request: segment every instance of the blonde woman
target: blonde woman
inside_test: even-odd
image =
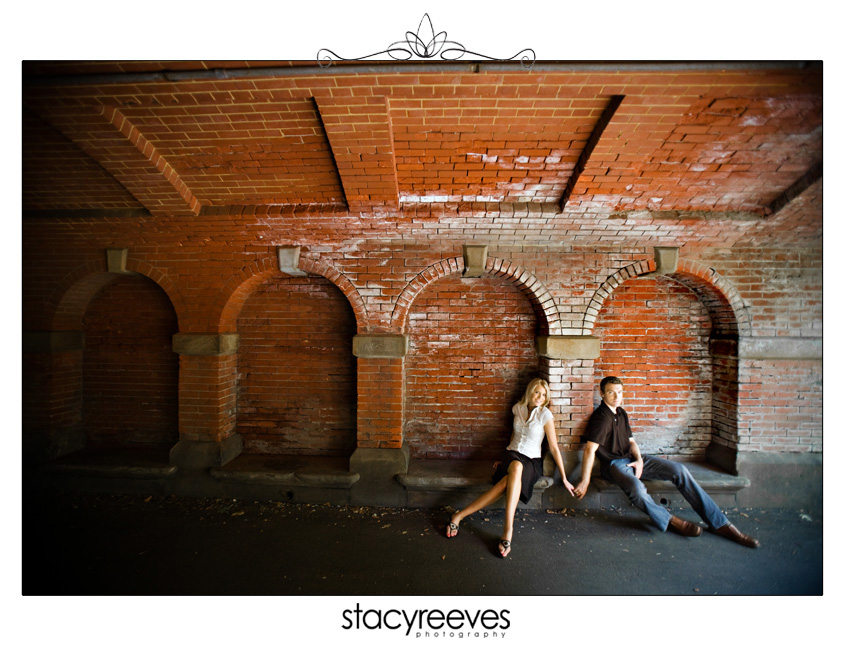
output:
[[[522,399],[513,406],[513,431],[510,443],[499,461],[495,464],[492,488],[484,493],[464,509],[454,513],[446,529],[446,536],[450,538],[458,536],[460,522],[468,516],[490,505],[505,495],[505,520],[503,532],[498,544],[500,557],[506,558],[511,550],[515,512],[519,500],[527,504],[531,498],[535,484],[542,475],[542,457],[541,448],[543,440],[547,439],[550,452],[561,474],[563,484],[573,497],[575,488],[567,479],[557,440],[553,416],[548,408],[550,404],[550,391],[547,381],[537,378],[529,383]]]

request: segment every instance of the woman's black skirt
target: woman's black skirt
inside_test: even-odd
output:
[[[507,475],[509,466],[514,460],[522,463],[522,474],[521,481],[520,500],[527,505],[532,496],[535,484],[542,475],[542,458],[530,458],[518,452],[510,450],[505,450],[498,464],[493,473],[493,484],[497,483]]]

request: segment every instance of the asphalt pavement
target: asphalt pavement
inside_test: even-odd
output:
[[[337,506],[205,498],[86,494],[53,492],[24,495],[22,589],[23,596],[575,596],[820,596],[824,593],[822,516],[795,510],[736,509],[726,512],[731,522],[762,542],[759,549],[749,549],[707,531],[694,539],[656,531],[643,516],[626,505],[610,510],[518,511],[511,555],[502,560],[496,552],[503,521],[501,510],[482,511],[464,521],[456,538],[446,539],[444,531],[451,509],[410,509]],[[697,520],[691,510],[678,510],[679,517]]]

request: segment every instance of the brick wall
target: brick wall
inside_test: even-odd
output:
[[[593,333],[601,339],[601,356],[595,363],[595,383],[605,376],[613,375],[621,378],[625,385],[624,403],[630,415],[632,429],[644,453],[701,459],[711,438],[713,386],[713,367],[709,352],[709,336],[712,326],[709,314],[697,295],[678,282],[662,277],[629,280],[615,291],[604,304]]]
[[[178,439],[178,358],[172,351],[172,336],[177,330],[176,314],[165,293],[151,281],[141,276],[118,277],[92,299],[84,318],[85,348],[84,352],[83,423],[90,443],[115,446],[175,443]]]
[[[727,356],[717,355],[712,358],[712,428],[711,438],[713,443],[732,449],[739,449],[738,424],[738,404],[740,387],[738,374],[739,362],[734,356]]]
[[[734,287],[748,307],[752,323],[750,331],[756,337],[821,337],[823,332],[823,263],[822,248],[780,248],[738,247],[730,250],[716,249],[690,250],[687,257],[699,260],[703,265],[712,267]]]
[[[217,356],[199,356],[183,355],[179,357],[179,431],[181,440],[203,442],[219,442],[233,436],[236,431],[236,403],[237,355],[228,354]]]
[[[23,330],[30,332],[80,328],[82,315],[108,321],[145,302],[143,292],[96,309],[90,297],[110,277],[105,267],[105,248],[129,247],[128,270],[141,273],[168,298],[176,317],[168,334],[239,332],[243,340],[240,353],[222,356],[180,356],[178,429],[181,439],[220,441],[247,427],[244,417],[251,391],[248,360],[253,342],[270,341],[268,324],[247,323],[262,318],[257,288],[269,277],[277,297],[282,292],[275,247],[293,242],[302,246],[301,266],[312,271],[306,283],[335,307],[329,316],[317,316],[339,331],[339,305],[344,306],[344,347],[332,364],[357,381],[343,419],[356,420],[356,447],[400,447],[404,427],[417,455],[443,455],[439,449],[422,452],[419,414],[440,399],[425,396],[422,365],[429,365],[428,375],[458,380],[453,371],[478,361],[419,356],[433,336],[461,334],[468,349],[483,341],[483,362],[496,367],[494,411],[508,410],[525,378],[538,371],[551,380],[561,444],[572,450],[595,401],[594,384],[608,362],[537,360],[530,350],[536,333],[551,328],[555,334],[584,335],[608,326],[611,312],[620,319],[619,334],[630,317],[623,302],[647,288],[658,295],[653,311],[671,314],[673,322],[660,324],[673,347],[664,340],[651,340],[650,349],[666,349],[687,373],[676,381],[679,388],[716,379],[708,415],[700,393],[676,400],[671,429],[682,428],[696,444],[676,449],[700,453],[706,427],[698,423],[712,418],[708,438],[742,448],[766,428],[773,434],[766,450],[801,451],[805,445],[785,432],[775,411],[748,417],[743,399],[750,390],[743,374],[749,363],[727,358],[706,362],[704,317],[724,310],[735,314],[732,336],[819,337],[822,332],[822,257],[820,247],[781,248],[772,243],[737,249],[692,245],[679,249],[686,276],[682,281],[619,278],[590,323],[589,310],[606,281],[630,266],[652,269],[653,248],[633,238],[618,245],[606,230],[585,231],[586,217],[567,218],[581,235],[576,246],[537,240],[541,218],[459,217],[337,216],[331,214],[300,219],[283,216],[207,216],[201,226],[175,218],[122,218],[106,223],[93,219],[24,221]],[[26,367],[27,387],[40,387],[36,396],[27,396],[25,417],[28,430],[45,414],[72,420],[79,394],[72,389],[79,372],[53,376],[53,385],[65,378],[64,389],[45,389],[36,366]],[[412,348],[406,359],[349,359],[350,340],[354,333],[408,333]],[[462,243],[471,242],[457,233],[459,225],[476,230],[486,223],[490,253],[488,277],[477,281],[460,279]],[[474,323],[504,329],[518,346],[517,363],[505,362],[504,348],[486,342]],[[820,364],[811,364],[787,386],[794,399],[815,393],[820,382]],[[506,299],[519,325],[507,323],[505,312],[488,309],[474,289],[484,287]],[[243,432],[251,451],[283,440],[280,422],[256,438],[260,429]],[[811,426],[812,451],[820,450],[819,409],[814,405],[801,408],[801,421]],[[423,325],[418,317],[447,297],[449,318],[441,325]],[[509,428],[508,417],[484,417],[486,434]],[[658,412],[640,413],[640,398],[627,396],[634,418],[656,420]],[[736,240],[724,231],[738,226],[712,223],[712,239]],[[302,352],[290,350],[288,368],[311,365]],[[418,232],[434,222],[442,227],[440,236],[424,241]],[[58,370],[66,353],[55,352],[46,365]],[[476,312],[465,327],[457,327],[463,309]],[[605,356],[619,342],[614,335],[604,345]],[[321,451],[328,445],[316,443],[294,445]],[[532,288],[547,290],[548,296],[539,301]],[[673,378],[662,367],[658,375],[666,382]],[[753,396],[765,406],[768,400],[757,392]],[[680,404],[693,408],[681,418]],[[447,455],[467,455],[465,447]],[[424,417],[425,429],[437,421]],[[544,325],[546,307],[552,322]],[[355,446],[347,439],[340,449]]]
[[[534,374],[549,380],[560,445],[574,452],[597,398],[596,381],[611,371],[626,378],[631,415],[644,448],[670,455],[742,463],[740,453],[821,453],[823,160],[823,67],[821,61],[621,65],[545,62],[529,70],[516,63],[316,67],[300,62],[25,62],[23,92],[23,410],[25,439],[53,456],[90,444],[174,443],[170,461],[181,467],[219,466],[240,452],[350,456],[350,471],[378,468],[391,488],[408,448],[414,458],[488,458],[496,455],[510,434],[510,407]],[[600,358],[558,358],[536,348],[536,336],[598,339]],[[680,267],[669,277],[640,277],[656,267],[655,247],[678,249]],[[481,277],[463,278],[463,265],[485,247],[489,254]],[[364,473],[351,492],[370,493]],[[291,254],[308,277],[291,273]]]
[[[508,443],[512,430],[511,406],[520,398],[528,381],[537,375],[539,370],[535,349],[536,319],[531,303],[510,281],[498,278],[463,279],[458,276],[449,276],[432,283],[414,301],[409,314],[410,351],[406,361],[406,411],[404,433],[413,457],[432,458],[495,458]]]
[[[73,351],[39,352],[23,352],[22,413],[23,422],[31,432],[47,432],[76,426],[82,423],[83,369],[83,354],[81,350]]]
[[[739,376],[742,390],[739,409],[738,435],[741,443],[741,450],[747,452],[776,452],[819,453],[823,452],[822,429],[822,361],[773,360],[743,362]]]
[[[404,358],[378,358],[370,359],[362,358],[357,361],[357,375],[359,396],[357,410],[357,445],[362,448],[401,448],[403,440],[403,418],[405,385],[404,376]]]
[[[355,329],[354,316],[347,300],[335,286],[322,277],[273,278],[260,285],[244,304],[237,322],[240,344],[238,355],[237,431],[243,439],[245,452],[323,455],[349,455],[355,450],[356,402],[357,395],[355,360],[350,349]]]

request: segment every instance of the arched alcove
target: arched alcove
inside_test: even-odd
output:
[[[356,445],[356,362],[352,352],[352,339],[356,332],[355,314],[343,293],[330,281],[320,276],[292,277],[275,273],[249,282],[250,293],[244,298],[236,322],[239,339],[237,384],[237,430],[243,441],[243,453],[325,456],[350,456]]]
[[[82,322],[84,345],[82,360],[82,422],[89,446],[117,448],[171,446],[178,440],[178,357],[172,350],[172,338],[179,328],[175,310],[166,293],[153,281],[139,274],[123,275],[111,274],[94,280],[104,283],[93,295],[85,310]]]
[[[736,456],[739,444],[738,426],[739,378],[738,338],[750,333],[751,321],[748,307],[735,288],[712,268],[699,262],[680,259],[676,271],[664,275],[652,274],[657,266],[654,261],[639,261],[617,271],[606,280],[591,299],[584,321],[584,332],[602,338],[602,353],[613,342],[603,343],[604,328],[602,324],[610,312],[619,310],[619,304],[626,301],[629,305],[622,309],[623,315],[618,322],[622,330],[625,322],[633,330],[644,322],[636,314],[646,315],[666,301],[669,295],[694,297],[694,302],[685,309],[663,307],[649,333],[640,334],[638,346],[646,355],[616,362],[604,352],[601,361],[596,361],[595,385],[607,373],[623,378],[633,364],[635,372],[651,388],[648,402],[661,393],[676,405],[680,403],[677,396],[668,395],[662,386],[681,385],[683,381],[698,389],[695,400],[687,390],[680,393],[689,401],[682,419],[674,411],[672,420],[654,418],[655,434],[668,455],[694,459],[702,457],[732,473],[736,473]],[[647,355],[659,355],[663,351],[668,355],[677,348],[679,332],[686,334],[686,346],[694,341],[694,352],[681,356],[671,372],[664,366],[653,366],[647,362]],[[708,331],[681,325],[683,309],[691,316],[696,314],[698,327],[704,318],[709,322]],[[710,376],[708,407],[701,393],[701,379]],[[675,434],[685,431],[684,443],[667,444],[671,431]],[[640,290],[638,298],[628,300],[623,290]],[[650,378],[662,374],[669,381],[661,386],[659,380]],[[697,377],[690,376],[687,371],[696,368],[700,371]],[[708,445],[703,446],[703,433],[708,433]],[[650,284],[651,297],[646,298],[646,284]],[[671,409],[650,412],[667,415]],[[609,367],[618,367],[623,370],[608,371]],[[647,428],[649,424],[645,418],[641,425]],[[596,391],[595,402],[601,401]],[[688,335],[693,332],[694,336],[690,341]]]
[[[709,349],[709,340],[713,325],[706,307],[690,289],[666,276],[628,279],[604,302],[593,332],[601,340],[601,353],[595,364],[595,382],[606,376],[618,376],[625,383],[625,403],[629,408],[631,426],[644,453],[701,461],[711,440],[713,367]]]
[[[511,280],[489,274],[476,278],[465,278],[452,274],[435,279],[417,294],[407,312],[407,331],[411,346],[405,360],[406,398],[404,437],[412,458],[458,459],[492,459],[509,443],[512,429],[511,407],[520,397],[527,382],[539,374],[540,367],[535,348],[537,321],[533,303]]]

